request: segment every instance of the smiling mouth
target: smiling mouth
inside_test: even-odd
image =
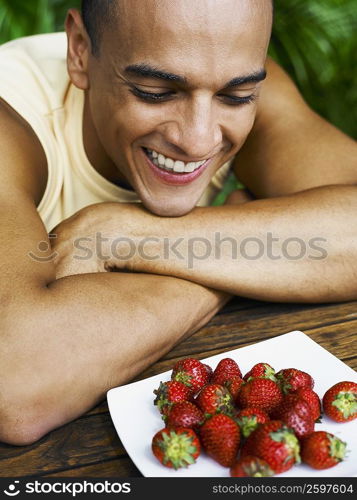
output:
[[[155,166],[162,170],[176,174],[180,174],[191,173],[198,169],[210,159],[203,160],[198,162],[184,162],[180,160],[175,160],[169,157],[164,156],[163,154],[153,150],[147,148],[143,148],[146,155]]]

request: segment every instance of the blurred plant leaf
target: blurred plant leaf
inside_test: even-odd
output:
[[[273,32],[269,52],[271,56],[285,68],[297,84],[306,100],[315,110],[337,126],[353,137],[357,137],[357,74],[356,70],[357,48],[357,15],[356,0],[314,0],[310,1],[298,0],[275,0],[275,11]]]
[[[51,7],[49,0],[34,0],[30,1],[24,0],[0,0],[0,42],[2,43],[8,40],[19,37],[39,33],[43,33],[52,31],[54,27],[54,13]]]

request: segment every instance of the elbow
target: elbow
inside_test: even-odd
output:
[[[19,359],[13,356],[10,364],[8,359],[4,360],[0,357],[0,442],[12,445],[23,446],[33,444],[41,438],[50,430],[45,404],[46,399],[36,379],[31,378],[29,366],[25,370]]]
[[[38,441],[48,432],[46,422],[40,417],[38,408],[34,401],[19,401],[14,392],[11,397],[4,397],[1,393],[0,424],[0,442],[17,446],[26,446],[31,445]]]
[[[3,315],[9,320],[0,322],[0,344],[2,348],[0,352],[0,442],[11,445],[22,446],[31,445],[39,440],[50,431],[50,415],[48,411],[48,390],[47,377],[43,375],[40,362],[42,358],[41,352],[32,349],[31,332],[27,321],[20,314],[11,312]]]
[[[32,423],[18,424],[14,425],[5,421],[0,421],[0,441],[6,444],[16,446],[28,446],[33,444],[37,442],[43,435],[38,429],[34,427]]]

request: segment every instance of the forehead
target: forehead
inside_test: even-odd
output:
[[[103,38],[103,54],[116,68],[138,63],[150,63],[163,69],[181,74],[189,78],[197,74],[205,77],[209,74],[225,79],[231,70],[236,74],[259,70],[264,64],[271,25],[271,7],[270,0],[118,0],[114,22]]]

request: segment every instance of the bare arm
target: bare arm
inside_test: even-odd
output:
[[[52,429],[61,425],[80,415],[102,399],[109,388],[126,382],[169,350],[178,342],[202,326],[228,300],[226,295],[183,280],[158,276],[109,273],[74,276],[57,280],[53,261],[41,262],[29,257],[28,253],[38,254],[39,241],[48,241],[46,231],[38,215],[35,204],[40,198],[39,182],[43,173],[43,153],[32,132],[3,105],[0,109],[2,163],[0,189],[0,230],[2,237],[0,242],[1,268],[0,295],[0,440],[19,445],[33,442]]]
[[[357,231],[355,221],[357,210],[357,188],[353,186],[327,186],[276,198],[257,200],[236,206],[197,208],[187,215],[179,218],[158,218],[145,212],[132,218],[140,223],[136,226],[131,224],[125,236],[130,237],[136,250],[129,259],[121,258],[119,246],[112,252],[112,243],[120,233],[116,226],[121,215],[114,204],[105,204],[97,207],[97,214],[102,220],[103,235],[108,236],[108,243],[104,245],[104,253],[109,256],[107,266],[177,277],[230,293],[262,300],[294,302],[319,302],[352,300],[357,298]],[[123,247],[123,257],[127,254],[127,249]],[[131,210],[143,210],[131,206]]]
[[[10,292],[16,294],[16,299],[2,311],[8,317],[2,321],[1,358],[1,440],[15,444],[26,444],[35,441],[51,430],[79,416],[103,399],[107,390],[128,381],[167,352],[177,343],[205,324],[224,302],[222,295],[185,281],[159,276],[104,273],[75,276],[54,281],[43,287],[37,282],[22,286]]]

